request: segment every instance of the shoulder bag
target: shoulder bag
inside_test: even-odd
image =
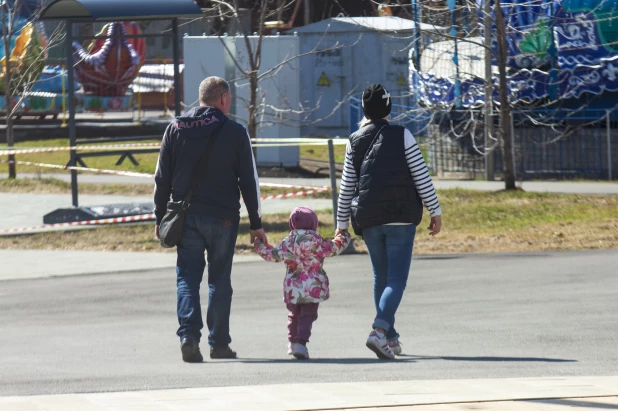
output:
[[[213,148],[215,142],[226,120],[223,120],[221,124],[212,134],[208,140],[206,146],[195,167],[189,188],[184,200],[175,202],[170,200],[167,205],[167,211],[160,224],[159,233],[160,243],[163,248],[173,248],[179,243],[181,239],[187,212],[189,208],[194,191],[196,190],[200,180],[200,169],[208,170],[205,166],[208,157]]]

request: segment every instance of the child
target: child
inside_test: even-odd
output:
[[[289,311],[288,318],[288,354],[300,359],[309,359],[309,355],[306,345],[309,339],[313,322],[317,319],[318,304],[329,299],[329,281],[322,267],[323,262],[325,257],[336,256],[346,249],[350,241],[350,234],[346,232],[338,236],[333,240],[324,240],[317,231],[318,225],[318,218],[314,211],[306,207],[298,207],[291,213],[289,221],[291,232],[277,247],[268,246],[256,239],[255,248],[260,256],[267,261],[278,262],[284,261],[286,268],[286,274],[283,286],[285,302]]]

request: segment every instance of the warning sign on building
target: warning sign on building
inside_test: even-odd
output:
[[[330,87],[331,84],[329,79],[325,73],[323,71],[317,83],[317,86]]]
[[[403,73],[400,73],[400,76],[398,77],[397,84],[400,86],[405,86],[407,85],[407,81]]]

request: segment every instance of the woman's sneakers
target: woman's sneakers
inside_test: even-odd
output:
[[[402,351],[402,346],[401,342],[397,339],[390,339],[392,340],[388,340],[388,343],[389,347],[393,353],[393,354],[397,356],[401,355]]]
[[[394,359],[395,355],[392,350],[389,346],[389,343],[383,334],[375,330],[373,330],[370,334],[365,345],[376,354],[378,358],[387,360]]]
[[[308,351],[306,346],[299,343],[296,343],[293,349],[292,355],[297,359],[300,360],[306,360],[310,359]]]

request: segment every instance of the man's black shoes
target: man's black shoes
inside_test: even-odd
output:
[[[181,341],[181,347],[182,357],[184,362],[193,363],[198,363],[203,362],[203,357],[200,351],[199,344],[197,341],[191,338],[186,338]]]
[[[213,359],[236,359],[237,357],[237,353],[231,349],[228,345],[224,346],[219,346],[211,347],[210,352],[210,358]]]

